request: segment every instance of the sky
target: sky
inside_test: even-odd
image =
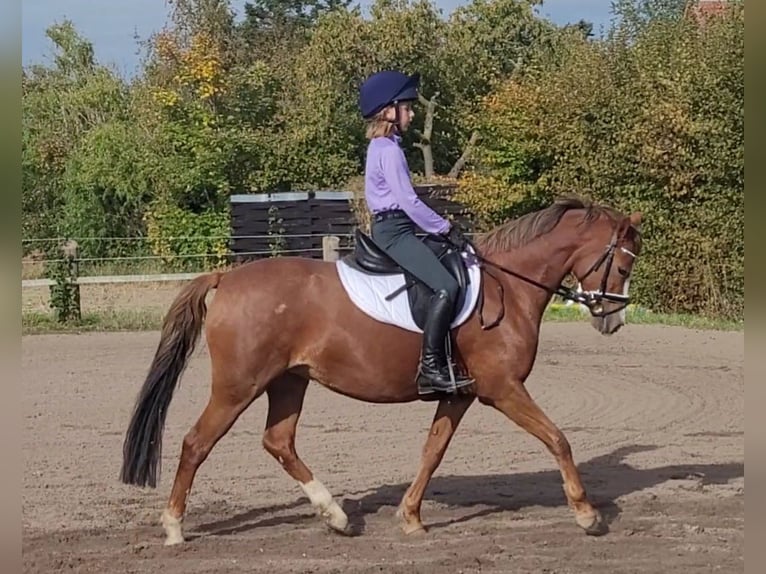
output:
[[[138,42],[147,38],[166,24],[170,10],[166,0],[24,0],[22,4],[22,59],[24,65],[35,63],[48,64],[52,62],[52,45],[45,35],[46,27],[69,18],[79,33],[93,44],[97,60],[115,69],[124,77],[131,77],[137,72],[141,55],[141,48]],[[573,23],[583,19],[592,23],[597,36],[602,27],[606,27],[610,20],[611,0],[545,0],[537,13],[559,24]],[[447,14],[467,0],[436,0],[436,4]],[[232,4],[238,13],[246,0],[233,0]],[[369,6],[369,0],[359,0],[362,6]]]

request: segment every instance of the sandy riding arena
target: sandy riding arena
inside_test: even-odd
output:
[[[23,502],[23,559],[25,572],[292,573],[597,573],[736,572],[744,569],[744,334],[630,325],[611,338],[602,337],[585,324],[544,324],[537,364],[527,384],[531,394],[569,439],[588,494],[609,522],[610,532],[598,538],[584,535],[566,504],[557,464],[542,444],[489,407],[475,403],[467,413],[426,493],[422,511],[428,533],[405,537],[394,516],[402,494],[414,477],[436,404],[370,405],[344,398],[314,384],[309,390],[298,429],[297,451],[346,510],[358,534],[347,538],[329,531],[294,482],[260,445],[266,410],[265,395],[250,407],[213,451],[196,476],[184,525],[188,543],[166,548],[159,517],[167,499],[184,434],[199,415],[208,397],[209,365],[205,343],[199,345],[175,395],[164,436],[161,483],[156,490],[124,486],[118,481],[123,437],[134,402],[158,341],[158,332],[138,333],[32,336],[23,339],[24,479]]]

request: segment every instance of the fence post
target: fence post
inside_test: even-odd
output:
[[[337,261],[339,258],[339,237],[335,236],[323,236],[322,240],[323,260],[326,261]]]
[[[50,304],[56,311],[57,321],[64,322],[72,318],[81,320],[80,288],[77,282],[79,273],[78,250],[78,243],[73,240],[69,240],[60,247],[64,258],[60,265],[55,265],[51,274],[56,283],[51,288],[51,299]]]

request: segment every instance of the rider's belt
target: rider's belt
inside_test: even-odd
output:
[[[408,218],[407,214],[402,210],[396,209],[378,212],[373,214],[373,220],[376,222],[381,222],[389,219],[393,219]]]

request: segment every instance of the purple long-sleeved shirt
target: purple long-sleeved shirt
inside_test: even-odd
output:
[[[435,234],[446,233],[451,227],[450,221],[440,216],[417,197],[411,182],[408,166],[397,136],[390,138],[378,137],[371,140],[367,152],[365,176],[365,196],[368,208],[372,213],[393,209],[402,209],[424,232]]]

